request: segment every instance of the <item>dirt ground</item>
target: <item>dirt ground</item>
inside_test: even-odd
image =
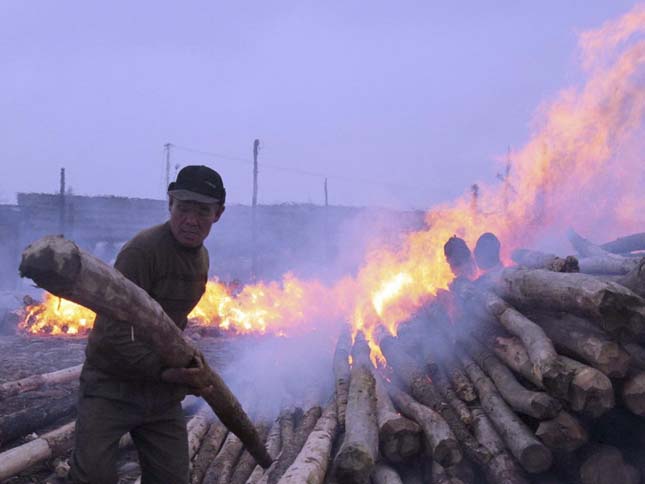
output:
[[[41,337],[17,334],[0,336],[0,383],[13,381],[33,375],[59,370],[80,364],[84,361],[84,351],[87,339],[83,337],[74,338],[64,337]],[[7,398],[0,402],[0,453],[25,443],[74,419],[75,411],[69,416],[36,431],[32,434],[7,442],[2,440],[3,423],[17,412],[31,407],[46,405],[54,400],[78,393],[78,381],[71,383],[42,388]],[[213,367],[220,367],[229,346],[230,339],[211,336],[208,332],[193,329],[188,331]],[[43,483],[52,473],[56,460],[53,459],[34,466],[20,475],[1,481],[8,484]],[[135,449],[123,450],[118,466],[137,461]],[[120,483],[134,482],[139,473],[138,466],[133,464],[128,472],[123,473]],[[187,420],[196,408],[195,397],[188,397],[184,402]],[[62,459],[70,458],[70,450]]]

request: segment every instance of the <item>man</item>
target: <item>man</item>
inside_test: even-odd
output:
[[[98,313],[88,340],[85,363],[82,371],[75,448],[72,458],[71,481],[79,483],[112,484],[117,482],[116,464],[119,438],[129,431],[137,449],[141,466],[143,484],[187,484],[189,464],[186,427],[180,403],[187,392],[199,394],[202,363],[201,356],[187,369],[164,369],[159,355],[139,339],[134,326],[124,321],[114,321]],[[178,173],[177,180],[168,186],[170,218],[166,223],[142,231],[126,244],[117,256],[115,267],[129,279],[147,291],[182,330],[186,327],[187,316],[204,293],[209,264],[208,253],[203,244],[214,223],[218,221],[225,209],[225,191],[220,174],[205,166],[187,166]]]

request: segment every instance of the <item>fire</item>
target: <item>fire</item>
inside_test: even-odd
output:
[[[33,304],[27,305],[24,309],[23,319],[19,327],[24,330],[30,333],[35,334],[65,335],[72,336],[85,334],[93,325],[95,313],[84,307],[67,300],[45,293],[44,300],[41,304]]]
[[[375,359],[383,358],[376,342],[383,331],[396,335],[397,327],[441,290],[446,289],[454,277],[444,257],[443,245],[454,234],[462,236],[471,247],[483,232],[492,231],[500,238],[505,255],[515,248],[553,234],[561,235],[565,227],[572,225],[588,236],[604,240],[645,226],[643,151],[645,102],[645,40],[639,39],[645,31],[645,6],[638,6],[621,18],[603,25],[600,29],[581,34],[579,43],[586,82],[565,89],[551,102],[541,107],[535,120],[533,134],[525,147],[510,154],[512,164],[501,185],[478,183],[478,196],[465,195],[451,203],[431,208],[426,215],[426,229],[406,235],[400,247],[377,247],[369,252],[358,274],[328,286],[316,281],[301,280],[288,273],[280,282],[262,282],[245,286],[235,295],[218,280],[209,281],[205,295],[190,316],[201,324],[215,324],[230,331],[286,334],[306,330],[313,325],[350,323],[355,335],[359,330],[364,332]],[[39,327],[29,326],[31,332],[40,332]]]

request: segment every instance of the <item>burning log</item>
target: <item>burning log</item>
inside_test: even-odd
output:
[[[188,367],[197,353],[196,349],[181,337],[181,331],[159,305],[142,289],[114,269],[93,256],[81,250],[72,242],[59,237],[48,236],[33,243],[23,252],[20,271],[22,277],[29,277],[40,286],[57,295],[87,307],[98,313],[102,313],[118,321],[129,321],[137,327],[138,332],[158,353],[168,367]],[[207,366],[210,386],[201,394],[223,423],[242,440],[245,446],[261,465],[269,467],[271,460],[255,428],[237,399],[219,375]]]
[[[232,479],[230,480],[230,484],[245,484],[247,480],[253,472],[256,465],[255,459],[253,457],[249,452],[244,450],[238,462],[232,475]],[[267,423],[259,423],[257,426],[258,433],[263,440],[266,438],[269,429]]]
[[[506,446],[481,407],[476,406],[472,407],[473,423],[473,430],[477,439],[491,453],[492,458],[485,470],[488,481],[501,484],[528,484],[527,480],[524,478],[523,471],[517,466],[516,462],[508,452]]]
[[[557,396],[563,394],[568,383],[564,377],[562,370],[558,364],[556,351],[552,343],[541,327],[536,324],[492,292],[485,291],[479,293],[484,305],[489,313],[496,318],[505,329],[520,339],[526,348],[536,376],[541,380],[546,388],[554,391]]]
[[[529,390],[520,384],[510,370],[491,353],[475,340],[471,338],[465,340],[469,354],[488,375],[494,383],[497,389],[506,402],[516,411],[541,420],[555,417],[561,409],[560,402],[543,392],[536,392]]]
[[[372,484],[403,484],[401,478],[395,469],[383,463],[377,463],[372,473],[371,480]]]
[[[52,385],[70,382],[78,379],[83,365],[76,366],[44,374],[34,375],[15,381],[7,382],[0,384],[0,401],[12,396],[21,393],[37,389],[45,385]]]
[[[621,254],[636,251],[645,250],[645,232],[641,233],[638,233],[627,236],[621,237],[613,241],[600,245],[601,248],[609,252]]]
[[[73,444],[73,440],[75,425],[74,421],[43,435],[36,439],[24,444],[4,452],[0,454],[0,481],[4,480],[21,472],[36,464],[44,461],[53,457],[59,456],[70,450]]]
[[[278,484],[298,484],[302,483],[313,484],[321,484],[326,474],[333,442],[337,431],[337,423],[336,406],[335,402],[331,402],[326,407],[297,457],[280,480]]]
[[[480,465],[486,465],[491,457],[490,453],[478,443],[452,409],[442,398],[418,363],[411,357],[397,347],[396,340],[391,337],[386,337],[381,340],[380,345],[389,365],[393,368],[397,375],[410,389],[413,397],[421,403],[438,413],[448,424],[453,433],[461,444],[467,457]]]
[[[378,456],[378,426],[376,412],[376,404],[375,385],[371,362],[369,358],[369,348],[362,334],[358,333],[352,351],[353,358],[345,424],[346,428],[345,437],[334,463],[335,475],[340,483],[367,483]]]
[[[616,281],[617,283],[626,287],[639,296],[645,298],[645,258],[641,258],[633,269],[628,273]]]
[[[500,256],[500,251],[501,245],[499,240],[492,232],[486,232],[479,237],[473,252],[474,258],[478,266],[482,270],[490,270],[501,265]]]
[[[266,444],[267,450],[271,457],[275,460],[279,454],[281,442],[280,427],[280,423],[277,419],[272,425],[268,435]],[[245,484],[255,484],[260,481],[265,471],[260,465],[256,465],[253,471],[247,480]]]
[[[207,470],[202,482],[204,484],[228,484],[231,478],[233,470],[243,449],[243,445],[240,439],[233,433],[229,432],[219,452]]]
[[[497,274],[495,289],[498,295],[516,306],[552,311],[570,312],[589,317],[594,321],[598,321],[603,328],[611,334],[619,330],[625,330],[634,335],[643,335],[645,331],[645,301],[625,287],[613,282],[599,280],[589,275],[577,273],[558,273],[542,270],[506,269]]]
[[[611,378],[622,378],[626,375],[630,362],[630,355],[604,333],[591,323],[579,317],[569,314],[554,315],[548,314],[541,314],[534,317],[535,321],[542,327],[548,336],[553,342],[558,350],[571,354],[601,371]]]
[[[568,374],[573,375],[568,394],[568,400],[571,406],[574,411],[581,412],[593,418],[596,418],[604,413],[614,407],[615,401],[613,388],[611,382],[608,377],[596,369],[583,364],[575,360],[560,355],[559,359]]]
[[[466,371],[477,390],[483,409],[494,424],[513,455],[528,473],[539,473],[545,471],[551,466],[552,460],[551,452],[541,443],[517,416],[506,404],[497,391],[493,384],[473,360],[460,351],[459,356]]]
[[[457,441],[452,431],[445,420],[436,412],[428,407],[417,402],[411,397],[398,389],[392,385],[389,390],[395,403],[402,413],[417,422],[423,431],[426,444],[426,448],[430,451],[434,461],[446,466],[455,464],[463,458]]]
[[[589,438],[587,431],[574,416],[562,410],[555,418],[540,423],[536,431],[536,436],[550,449],[554,451],[572,452],[586,444]]]
[[[420,437],[421,429],[415,422],[403,416],[396,411],[383,381],[377,373],[373,372],[375,380],[375,386],[377,406],[377,419],[379,431],[379,445],[381,453],[389,462],[396,463],[402,462],[410,459],[419,453],[421,446]]]
[[[622,389],[622,398],[625,405],[633,414],[640,416],[645,416],[645,372],[641,371],[629,377],[625,382]]]
[[[75,405],[78,397],[76,391],[57,399],[49,399],[41,404],[30,406],[12,414],[0,418],[0,444],[4,444],[38,430],[60,419],[73,416],[76,412]]]
[[[517,249],[511,254],[511,259],[519,265],[529,269],[543,269],[555,272],[579,272],[579,263],[577,258],[573,256],[569,256],[562,258],[555,255],[527,249]]]
[[[267,471],[259,483],[263,484],[273,484],[277,483],[289,467],[292,465],[312,431],[321,416],[322,411],[320,406],[313,406],[305,412],[294,434],[293,439],[283,439],[281,451],[273,464]]]
[[[351,346],[351,336],[348,330],[344,329],[340,335],[335,350],[333,361],[333,367],[335,378],[335,394],[339,426],[341,433],[345,428],[345,415],[347,403],[350,379],[349,355]]]
[[[191,475],[190,484],[201,484],[209,466],[219,451],[226,437],[228,431],[224,425],[218,419],[210,425],[202,444],[197,453],[193,458]]]

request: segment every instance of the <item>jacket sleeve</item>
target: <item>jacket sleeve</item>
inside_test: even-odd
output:
[[[163,366],[160,356],[150,348],[148,344],[138,338],[138,329],[130,322],[106,320],[103,325],[104,337],[104,346],[101,351],[114,367],[116,372],[128,378],[160,381],[160,376]],[[148,292],[150,292],[154,279],[154,260],[151,253],[142,249],[125,247],[119,254],[114,267],[130,280]]]

